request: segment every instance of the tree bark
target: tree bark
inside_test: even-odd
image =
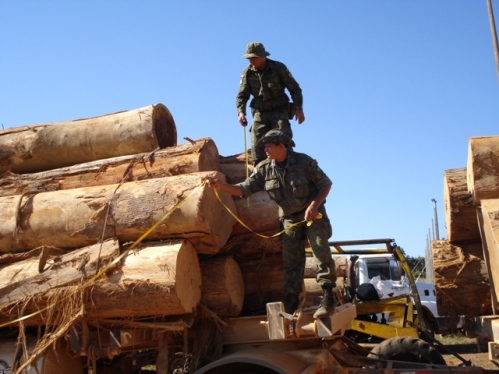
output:
[[[232,231],[232,236],[240,235],[251,232],[257,233],[268,232],[276,233],[280,231],[279,223],[278,206],[269,196],[266,191],[261,191],[251,195],[249,198],[241,198],[233,197],[238,217],[244,225],[246,225],[249,229],[245,228],[240,222],[236,222]]]
[[[31,192],[42,192],[120,183],[122,181],[127,182],[185,174],[203,171],[216,171],[219,167],[219,155],[215,143],[209,138],[199,139],[199,140],[147,153],[143,153],[99,160],[57,169],[37,173],[23,174],[5,173],[0,179],[0,196],[8,196]]]
[[[185,238],[191,240],[196,249],[201,253],[212,254],[217,253],[226,243],[232,230],[234,220],[216,197],[212,189],[202,182],[206,175],[223,179],[223,175],[217,172],[201,172],[177,176],[125,183],[120,186],[112,185],[48,192],[27,196],[18,195],[0,198],[0,253],[21,252],[44,245],[62,248],[75,248],[93,244],[101,238],[117,237],[121,242],[134,241],[147,233],[149,229],[156,225],[155,229],[146,236],[146,240]],[[228,194],[220,194],[220,199],[234,211],[233,200]]]
[[[248,169],[246,169],[246,157],[244,153],[242,153],[230,156],[220,156],[220,170],[226,177],[227,183],[232,184],[240,183],[246,179],[252,172],[254,168],[252,164],[251,153],[252,152],[248,151]]]
[[[207,259],[201,262],[202,280],[202,292],[201,299],[205,306],[213,312],[222,317],[235,317],[240,314],[243,306],[245,291],[245,287],[242,274],[238,264],[231,256],[225,256],[223,257]]]
[[[245,293],[243,309],[243,314],[248,315],[257,314],[261,313],[265,314],[266,306],[268,302],[284,301],[283,288],[284,282],[283,263],[281,253],[267,256],[257,259],[253,258],[238,259],[238,263],[241,270],[244,281],[245,289]]]
[[[280,235],[269,239],[258,236],[252,233],[244,234],[235,236],[231,236],[222,250],[225,253],[230,253],[239,263],[239,259],[254,258],[258,259],[263,257],[282,252],[282,239]],[[262,232],[261,235],[271,236],[275,232]]]
[[[101,159],[152,151],[157,148],[163,148],[176,145],[177,141],[176,127],[172,115],[164,104],[157,104],[142,108],[67,122],[48,123],[14,128],[0,131],[0,173],[10,170],[15,173],[30,173],[53,169]]]
[[[31,316],[23,322],[28,326],[51,324],[66,317],[60,315],[66,304],[72,303],[75,311],[83,308],[85,316],[89,318],[124,318],[157,317],[190,314],[197,308],[201,297],[201,269],[196,251],[188,240],[176,240],[178,241],[146,243],[122,255],[120,266],[109,267],[105,273],[99,272],[100,277],[92,278],[83,284],[69,285],[54,287],[50,284],[46,285],[49,289],[18,308],[9,308],[8,313],[0,314],[0,324],[4,323],[23,316]],[[74,272],[69,262],[62,273]],[[24,310],[22,315],[12,315],[18,309]],[[85,294],[84,301],[77,295],[82,292]],[[50,279],[57,280],[57,275]],[[29,287],[34,287],[33,281]]]
[[[499,197],[499,136],[491,136],[489,137],[471,137],[469,141],[467,168],[467,183],[468,189],[474,200],[475,205],[479,206],[482,199],[494,199]]]
[[[466,315],[470,317],[491,313],[491,306],[489,277],[482,249],[481,242],[454,244],[444,240],[432,241],[432,249],[438,314],[454,317],[461,315]]]
[[[445,170],[444,175],[444,188],[443,192],[445,215],[445,221],[448,241],[452,243],[457,243],[465,241],[480,241],[480,235],[476,210],[472,197],[468,190],[466,176],[466,168],[453,169]]]
[[[44,247],[32,252],[31,257],[15,262],[4,262],[0,267],[2,275],[0,279],[0,315],[17,318],[19,316],[9,316],[9,307],[24,300],[41,296],[50,290],[72,284],[76,284],[95,276],[98,271],[97,266],[101,269],[105,268],[111,261],[119,257],[120,253],[118,241],[113,239],[69,252],[65,252],[55,248]],[[45,262],[49,262],[40,268],[41,262]]]

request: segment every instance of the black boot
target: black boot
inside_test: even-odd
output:
[[[321,318],[326,316],[329,315],[329,312],[334,309],[335,303],[335,298],[332,286],[322,286],[323,292],[323,296],[318,308],[316,312],[314,313],[313,318]]]
[[[285,296],[284,308],[285,306],[285,312],[289,314],[293,314],[298,307],[299,303],[299,294],[289,293]]]

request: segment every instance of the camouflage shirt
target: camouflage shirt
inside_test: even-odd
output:
[[[288,104],[289,99],[284,89],[288,90],[295,105],[296,110],[302,110],[303,102],[302,90],[287,68],[283,63],[266,58],[267,66],[263,71],[259,71],[251,65],[244,70],[241,76],[239,91],[237,95],[236,102],[237,113],[242,112],[246,115],[246,105],[251,95],[254,96],[249,106],[259,111],[270,110]]]
[[[323,187],[332,184],[331,180],[327,176],[318,165],[317,161],[305,154],[289,151],[285,166],[281,166],[274,160],[267,159],[261,162],[257,165],[253,174],[243,182],[238,184],[246,197],[256,192],[265,190],[269,195],[280,207],[279,213],[280,217],[289,216],[304,211],[317,195],[319,190]]]

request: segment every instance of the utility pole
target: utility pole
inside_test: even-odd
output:
[[[436,203],[438,202],[434,199],[430,200],[434,203],[434,223],[435,235],[434,239],[437,240],[441,239],[440,238],[439,233],[438,223],[437,208]]]
[[[487,0],[487,4],[489,17],[489,21],[491,29],[492,39],[493,48],[496,64],[496,68],[498,76],[499,78],[499,46],[498,44],[496,28],[492,4],[491,0]]]

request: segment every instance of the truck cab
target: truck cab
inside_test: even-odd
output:
[[[414,300],[412,296],[411,287],[408,277],[404,272],[400,261],[395,257],[394,253],[372,253],[370,254],[351,255],[349,268],[353,282],[351,286],[352,293],[358,289],[361,284],[372,284],[376,290],[380,299],[405,295],[409,295]],[[439,315],[437,309],[435,287],[433,284],[418,281],[415,283],[419,297],[423,313],[424,323],[431,334],[436,333],[447,333],[450,329],[449,322],[447,317]],[[374,252],[377,251],[372,248],[366,248],[367,251]]]

